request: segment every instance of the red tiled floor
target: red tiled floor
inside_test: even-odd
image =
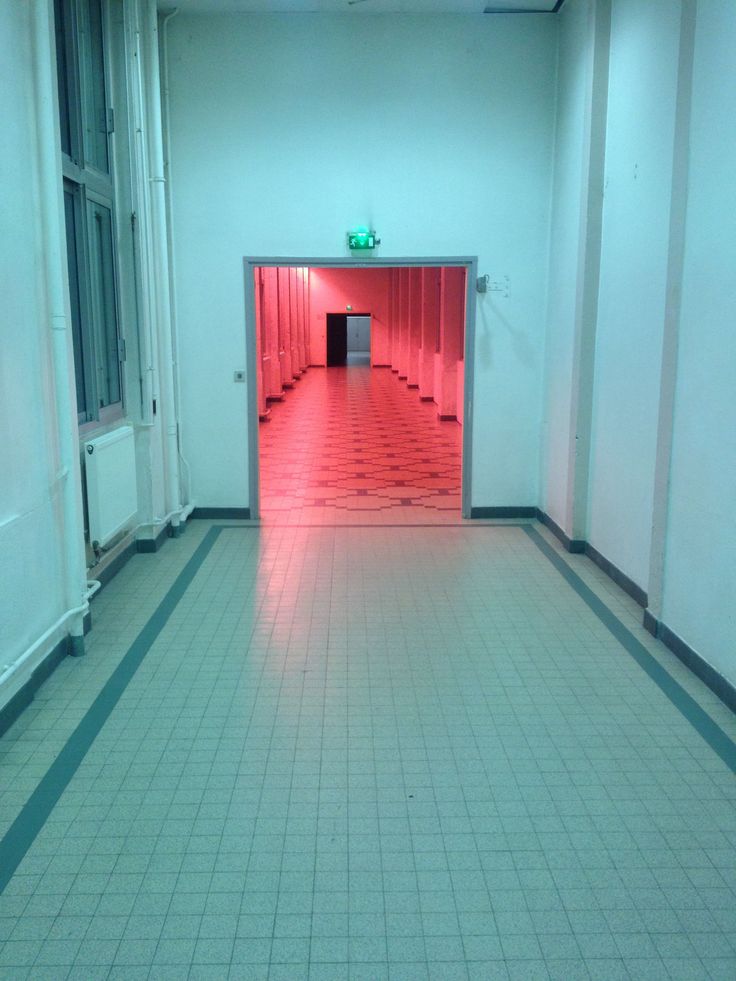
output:
[[[269,421],[260,424],[261,517],[263,521],[296,524],[349,523],[416,524],[456,522],[460,519],[461,448],[462,430],[457,422],[439,422],[435,404],[420,401],[416,390],[410,390],[391,370],[354,365],[344,368],[311,368],[278,403],[273,404]]]

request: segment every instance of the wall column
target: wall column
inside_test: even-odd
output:
[[[399,349],[399,379],[407,379],[409,359],[409,321],[410,299],[410,268],[400,268],[399,273],[399,330],[400,334]]]
[[[421,303],[421,340],[419,370],[419,381],[420,399],[428,401],[432,401],[434,392],[435,357],[439,344],[441,271],[440,267],[426,267],[421,270],[422,278]]]

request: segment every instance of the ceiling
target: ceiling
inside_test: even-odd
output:
[[[561,5],[561,0],[164,0],[159,0],[159,7],[176,7],[183,11],[195,13],[239,12],[262,13],[290,12],[355,13],[385,13],[424,14],[443,13],[476,14],[486,12],[552,12]]]

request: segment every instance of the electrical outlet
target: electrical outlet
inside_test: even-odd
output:
[[[236,369],[233,373],[233,378],[234,382],[239,383],[245,383],[246,373],[244,369]]]

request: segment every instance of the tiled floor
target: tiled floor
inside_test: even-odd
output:
[[[456,421],[439,421],[435,404],[420,401],[417,389],[410,389],[389,369],[355,364],[348,367],[310,368],[280,402],[272,404],[270,419],[260,425],[261,515],[264,522],[301,524],[336,523],[437,523],[460,520],[461,453],[462,429]]]
[[[222,527],[199,520],[156,555],[136,555],[94,603],[94,625],[83,660],[66,659],[0,744],[0,857],[18,816],[41,825],[0,898],[0,979],[390,979],[562,979],[729,979],[736,977],[736,780],[736,721],[721,703],[638,625],[637,608],[586,559],[563,554],[542,530],[511,526],[371,528]],[[105,684],[136,660],[141,662],[126,685]],[[59,759],[70,761],[55,787],[47,776]],[[603,599],[610,613],[594,613],[585,590]],[[92,729],[87,755],[69,754]],[[567,582],[551,560],[564,562],[576,575]],[[713,749],[713,728],[726,740]]]

